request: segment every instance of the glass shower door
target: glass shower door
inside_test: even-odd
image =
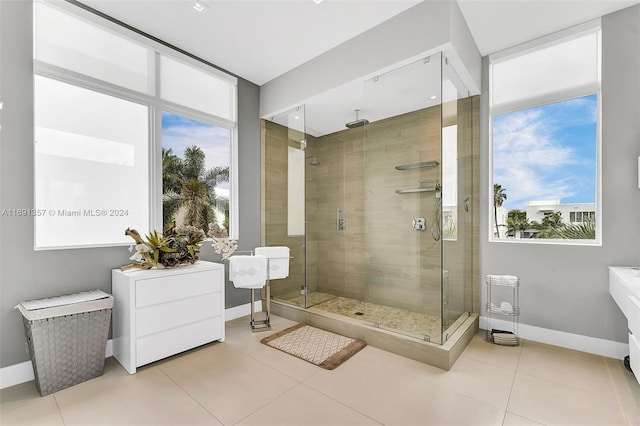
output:
[[[371,123],[366,126],[364,150],[364,249],[365,321],[371,325],[429,341],[441,343],[442,339],[442,154],[441,141],[442,125],[441,54],[436,54],[365,81],[365,102],[362,114]]]
[[[345,205],[345,146],[349,144],[347,132],[313,136],[311,131],[307,130],[306,171],[305,175],[307,224],[306,228],[307,268],[307,288],[306,307],[317,307],[329,312],[335,313],[340,310],[350,287],[345,282],[346,267],[345,258],[348,254],[347,246],[350,234],[356,224],[351,211]]]

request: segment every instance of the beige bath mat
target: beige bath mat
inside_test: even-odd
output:
[[[298,324],[261,340],[262,343],[307,361],[327,370],[331,370],[336,368],[360,350],[366,346],[365,342],[340,335],[303,324]]]

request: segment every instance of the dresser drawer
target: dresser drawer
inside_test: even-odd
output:
[[[627,315],[628,323],[628,327],[631,332],[636,338],[640,338],[640,300],[633,295],[629,294],[627,302],[627,308],[628,312]]]
[[[185,299],[145,307],[137,309],[136,331],[136,335],[140,337],[174,328],[221,315],[221,292],[215,292],[201,295]]]
[[[218,279],[220,271],[214,270],[209,271],[202,271],[177,275],[147,279],[137,281],[136,290],[136,307],[138,308],[191,297],[213,292],[220,290],[222,280]]]
[[[221,318],[218,317],[168,330],[160,333],[138,338],[136,345],[136,365],[141,366],[184,351],[222,338],[221,333]]]

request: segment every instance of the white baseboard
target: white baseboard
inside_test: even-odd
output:
[[[537,327],[519,323],[518,330],[519,336],[525,339],[594,354],[622,360],[629,352],[628,344],[554,330]],[[33,380],[34,376],[31,360],[22,363],[0,368],[0,389],[2,389]],[[250,314],[250,303],[233,307],[225,310],[225,318],[227,322]],[[511,322],[492,318],[491,322],[494,328],[510,330]],[[112,341],[108,339],[105,354],[105,358],[113,355]],[[487,317],[480,316],[480,328],[487,329]],[[255,306],[256,312],[261,311],[262,307],[261,301],[256,301]]]
[[[2,389],[33,380],[35,378],[31,361],[27,361],[22,363],[0,368],[0,389]],[[251,314],[250,303],[247,304],[225,309],[225,320],[228,321]],[[105,358],[111,357],[113,353],[112,339],[108,339],[106,347]],[[261,300],[254,303],[256,312],[261,311],[262,307]]]
[[[248,315],[250,315],[251,311],[251,306],[250,302],[245,304],[225,309],[225,321],[229,321]],[[259,300],[254,303],[255,309],[256,313],[262,310],[262,302]]]
[[[608,357],[616,359],[622,359],[629,354],[629,346],[628,344],[554,330],[537,327],[524,324],[518,324],[518,333],[519,337],[529,340],[584,352]],[[491,318],[492,327],[512,331],[512,322]],[[481,316],[479,325],[481,329],[488,329],[487,323],[489,318]]]
[[[0,369],[0,389],[13,386],[22,383],[29,381],[34,380],[34,375],[31,361],[27,361],[22,363],[9,366]]]

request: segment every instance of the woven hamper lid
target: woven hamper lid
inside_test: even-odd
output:
[[[18,309],[27,320],[36,320],[99,310],[106,309],[112,309],[114,297],[100,290],[93,290],[74,294],[42,299],[21,302],[14,308]]]

